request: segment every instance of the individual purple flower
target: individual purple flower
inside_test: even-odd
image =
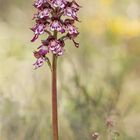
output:
[[[36,26],[34,32],[36,34],[40,35],[44,33],[44,28],[46,27],[42,24],[40,24]]]
[[[67,15],[68,17],[72,17],[73,19],[78,21],[77,14],[78,11],[80,7],[74,0],[71,2],[69,2],[64,10],[64,15]]]
[[[41,7],[44,2],[44,0],[36,0],[34,4],[35,7],[37,8]]]
[[[45,7],[49,7],[50,6],[49,1],[50,0],[35,0],[34,5],[35,8],[40,9],[44,8]]]
[[[57,8],[57,7],[60,8],[64,8],[66,4],[66,0],[52,0],[52,2],[53,6]]]
[[[36,62],[33,64],[35,68],[36,69],[42,66],[46,60],[45,57],[43,57],[39,51],[35,51],[34,54],[35,58],[37,58]]]
[[[79,42],[78,44],[75,40],[76,38],[79,34],[78,30],[75,26],[75,21],[79,21],[77,16],[77,12],[78,12],[80,7],[76,2],[75,0],[70,1],[66,0],[35,0],[34,6],[37,10],[37,11],[33,18],[35,20],[36,24],[31,30],[34,32],[34,36],[31,41],[34,42],[38,37],[44,33],[46,33],[47,37],[48,38],[42,41],[42,45],[34,52],[34,55],[37,59],[36,63],[34,64],[35,68],[41,67],[44,63],[46,61],[47,55],[47,54],[51,52],[53,55],[60,56],[64,54],[64,52],[65,40],[68,39],[72,40],[76,47],[79,47]],[[60,38],[57,37],[58,33]]]
[[[75,11],[78,11],[80,9],[80,5],[79,7],[78,2],[77,4],[75,0],[73,0],[70,4],[73,9],[75,9]]]
[[[42,66],[43,66],[44,62],[45,62],[44,59],[45,58],[38,58],[34,64],[33,64],[35,68],[36,69]]]
[[[58,31],[62,33],[66,32],[65,31],[65,29],[64,29],[62,24],[59,20],[56,20],[52,21],[52,22],[50,26],[51,27],[51,31]]]
[[[79,43],[76,42],[75,39],[78,35],[80,33],[76,33],[70,34],[69,33],[65,36],[68,38],[73,41],[73,42],[76,48],[77,47],[78,48],[79,47]]]
[[[51,12],[50,9],[46,9],[48,8],[44,9],[44,10],[39,12],[38,15],[39,18],[45,18],[49,17]]]
[[[31,41],[34,42],[38,37],[40,35],[44,33],[45,25],[43,24],[38,24],[36,25],[32,28],[31,29],[34,33],[35,34]]]
[[[59,42],[58,41],[54,39],[55,40],[51,40],[48,46],[48,48],[52,51],[56,50],[55,49],[60,47]]]
[[[73,18],[73,19],[77,19],[77,15],[75,9],[74,9],[71,7],[67,7],[64,11],[65,15],[66,15]]]
[[[71,34],[78,34],[78,32],[75,26],[74,26],[70,24],[68,24],[67,27],[68,33]]]
[[[38,51],[41,56],[45,57],[45,55],[49,53],[49,48],[48,50],[47,46],[41,45],[38,49],[40,50]]]
[[[64,48],[63,50],[64,43],[61,42],[61,41],[54,38],[52,38],[49,43],[48,47],[51,52],[52,50],[52,53],[58,55],[59,56],[63,54],[64,52]]]

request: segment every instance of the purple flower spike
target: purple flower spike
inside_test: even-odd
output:
[[[56,54],[54,55],[60,56],[64,54],[65,48],[64,50],[65,44],[65,40],[67,39],[72,40],[75,46],[78,47],[79,47],[79,42],[78,44],[75,40],[76,38],[79,34],[78,30],[74,25],[77,20],[78,22],[77,12],[79,11],[80,7],[76,2],[75,0],[35,0],[34,5],[34,6],[37,10],[36,14],[34,14],[33,21],[34,19],[36,23],[34,27],[30,29],[34,32],[34,35],[31,41],[32,42],[33,42],[38,39],[39,36],[46,33],[47,37],[47,39],[43,40],[41,46],[36,49],[38,50],[34,52],[34,55],[37,60],[36,61],[34,65],[36,69],[40,67],[48,60],[47,55],[49,53]],[[54,34],[59,34],[60,38],[56,38],[58,37]]]

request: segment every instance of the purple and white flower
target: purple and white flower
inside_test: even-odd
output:
[[[38,15],[39,18],[46,18],[50,16],[50,11],[51,13],[50,9],[46,9],[48,8],[44,9],[44,10],[39,12]]]
[[[52,0],[52,5],[57,8],[57,7],[60,8],[64,8],[66,4],[66,0]]]
[[[72,8],[76,10],[74,11],[78,11],[80,7],[76,2],[77,1],[73,0],[70,5],[71,5]]]
[[[78,18],[77,17],[77,15],[75,9],[71,7],[67,7],[64,11],[64,14],[68,16],[73,18],[74,19]]]
[[[53,52],[51,53],[58,55],[59,56],[63,54],[64,53],[63,44],[61,41],[55,39],[51,39],[53,40],[50,40],[50,42],[48,46],[49,50]]]
[[[56,20],[52,21],[52,22],[50,26],[51,27],[51,31],[58,31],[62,33],[66,32],[65,31],[63,27],[63,26],[60,21]]]
[[[42,45],[37,49],[39,49],[38,53],[42,56],[44,56],[49,53],[49,48],[48,50],[47,46]]]
[[[31,41],[33,42],[37,39],[39,35],[43,34],[45,29],[45,25],[43,24],[38,24],[36,25],[32,28],[31,29],[34,33],[35,34]]]
[[[34,32],[34,36],[31,41],[34,42],[38,37],[44,33],[48,34],[47,39],[46,39],[42,41],[42,45],[36,49],[38,50],[34,52],[34,53],[35,58],[37,59],[34,65],[36,69],[42,66],[47,60],[47,59],[46,55],[51,52],[53,54],[59,56],[63,55],[64,53],[65,40],[68,39],[72,40],[76,47],[79,47],[79,43],[76,42],[75,39],[79,34],[78,30],[74,25],[75,21],[79,21],[77,17],[77,11],[78,13],[80,6],[75,2],[77,1],[73,0],[71,2],[67,0],[35,0],[34,6],[37,10],[37,14],[34,14],[33,20],[35,20],[36,24],[31,30]],[[57,35],[56,37],[55,33],[57,34],[59,32],[60,39]],[[64,34],[65,32],[66,34],[61,36],[60,34]],[[66,16],[67,16],[67,18],[63,17]]]
[[[55,40],[51,40],[48,46],[48,48],[52,51],[56,50],[55,49],[60,47],[60,45],[58,41],[54,39]]]
[[[40,35],[44,33],[45,26],[42,24],[40,24],[36,26],[34,32],[35,34]]]
[[[45,59],[40,57],[41,58],[38,58],[34,64],[33,64],[35,68],[36,69],[42,66],[43,66],[43,65],[45,61]]]
[[[78,21],[77,14],[78,11],[80,7],[75,1],[76,0],[71,1],[73,2],[69,2],[64,10],[64,15],[69,16],[67,17],[72,17],[73,19]]]
[[[78,34],[78,32],[75,26],[74,26],[70,24],[68,24],[67,27],[68,33],[71,34]]]
[[[42,6],[44,2],[44,0],[36,0],[34,4],[35,7],[38,8]]]

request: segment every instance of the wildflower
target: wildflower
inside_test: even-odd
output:
[[[42,24],[38,24],[36,25],[32,28],[31,29],[34,33],[35,34],[32,40],[30,41],[34,42],[38,37],[40,35],[44,33],[45,26]]]
[[[62,24],[59,20],[56,20],[52,21],[52,22],[50,26],[51,27],[51,31],[58,31],[62,33],[66,32],[65,31]]]
[[[75,19],[76,19],[77,16],[76,13],[75,9],[71,8],[72,7],[67,7],[65,10],[65,15],[66,15]]]
[[[73,0],[73,1],[68,3],[66,8],[64,10],[64,14],[68,16],[73,18],[74,20],[78,20],[77,15],[77,11],[79,10],[80,6]]]
[[[114,123],[112,119],[110,118],[109,117],[106,121],[106,124],[108,128],[112,128],[114,125]]]
[[[44,10],[39,12],[38,15],[39,18],[46,18],[50,16],[50,11],[51,13],[50,9],[46,9],[48,8],[44,9]]]
[[[58,56],[63,55],[64,51],[63,46],[64,46],[64,42],[59,41],[61,40],[57,40],[54,38],[52,38],[49,43],[48,47],[50,51],[52,51],[53,54],[57,54]]]
[[[57,7],[64,8],[66,3],[66,1],[64,0],[52,0],[52,2],[53,6],[57,8]]]
[[[44,64],[45,60],[45,56],[44,58],[39,51],[35,51],[34,54],[34,55],[37,59],[35,63],[33,64],[35,68],[36,69],[40,67]]]
[[[45,0],[36,0],[34,4],[35,7],[38,8],[41,6],[42,6],[42,5],[44,1]]]
[[[37,10],[33,17],[33,20],[35,20],[35,26],[30,29],[34,32],[34,35],[31,41],[33,42],[38,39],[39,35],[45,34],[47,35],[45,39],[41,41],[41,44],[34,53],[34,57],[36,58],[36,62],[33,64],[35,68],[36,69],[44,65],[45,62],[47,62],[49,67],[50,67],[52,74],[52,116],[53,140],[58,140],[58,135],[57,104],[57,60],[58,56],[62,56],[64,54],[65,48],[65,40],[67,39],[72,40],[76,47],[79,47],[79,42],[78,44],[75,40],[79,33],[77,29],[74,25],[75,21],[79,21],[77,15],[77,13],[80,7],[74,0],[35,0],[34,5],[34,6]],[[52,56],[52,61],[51,63],[48,57],[47,58],[48,53],[51,53],[53,57]]]
[[[40,67],[44,64],[44,59],[42,58],[38,58],[36,62],[33,64],[35,68],[36,69]]]
[[[99,133],[95,132],[92,134],[92,139],[95,140],[99,140]]]
[[[78,32],[75,27],[69,24],[68,26],[67,24],[68,33],[71,34],[78,34]]]
[[[46,55],[51,52],[51,53],[56,55],[59,56],[63,55],[65,50],[65,40],[67,39],[72,40],[75,46],[78,47],[79,47],[79,42],[78,44],[75,40],[76,38],[79,34],[78,29],[74,26],[75,22],[75,21],[79,21],[77,15],[78,10],[79,12],[80,7],[76,2],[75,0],[35,0],[34,5],[34,6],[37,10],[37,12],[38,13],[34,14],[33,21],[34,19],[36,23],[34,27],[31,28],[31,29],[34,33],[34,35],[31,41],[33,42],[38,39],[39,36],[46,33],[47,37],[48,38],[44,40],[43,39],[42,44],[34,53],[35,58],[37,58],[37,60],[34,65],[35,67],[36,68],[41,67],[44,63],[46,60]],[[58,38],[53,34],[55,33],[59,33],[60,38]]]
[[[40,55],[45,57],[46,54],[49,53],[49,50],[46,46],[42,45],[38,48],[40,50],[38,51]]]

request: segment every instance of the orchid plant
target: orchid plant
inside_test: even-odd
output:
[[[76,26],[75,28],[75,22],[79,20],[77,16],[77,12],[79,11],[80,7],[75,0],[36,0],[33,5],[37,10],[33,17],[33,20],[35,20],[35,26],[30,29],[34,32],[34,35],[31,41],[32,42],[33,42],[38,39],[40,35],[45,34],[46,34],[47,38],[46,39],[41,41],[41,44],[34,53],[35,58],[37,59],[35,63],[34,64],[35,69],[39,68],[39,67],[43,66],[44,63],[47,62],[51,70],[52,76],[52,120],[53,136],[53,140],[58,140],[58,127],[57,106],[57,61],[58,57],[63,55],[65,51],[65,41],[68,40],[72,40],[74,44],[77,48],[79,47],[79,43],[76,42],[75,39],[79,34],[79,33]],[[51,62],[47,55],[49,53],[53,54],[52,55],[52,60]],[[58,39],[58,35],[60,36]]]

